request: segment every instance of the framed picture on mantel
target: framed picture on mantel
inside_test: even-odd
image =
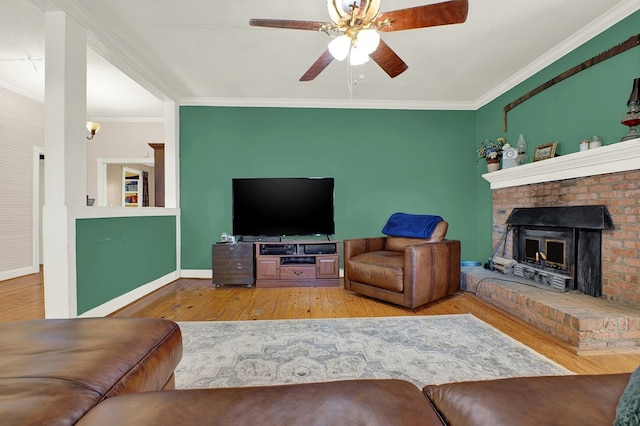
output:
[[[534,162],[551,158],[552,158],[556,155],[557,141],[537,146],[535,150],[533,161]]]

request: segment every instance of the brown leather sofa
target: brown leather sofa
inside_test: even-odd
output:
[[[375,425],[524,426],[596,426],[613,425],[617,403],[629,379],[629,374],[575,376],[529,377],[445,384],[424,387],[422,394],[416,386],[406,381],[392,380],[355,380],[319,383],[241,388],[203,389],[138,393],[111,398],[101,403],[80,420],[77,426],[129,426],[151,424],[156,426],[203,425],[299,425],[303,426],[324,425]]]
[[[397,425],[442,425],[440,419],[416,386],[409,382],[397,380],[351,380],[347,381],[256,387],[180,390],[135,394],[112,398],[103,402],[80,421],[77,426],[135,426],[148,424],[156,426],[205,425],[252,426],[261,425],[285,426],[342,425],[390,426]]]
[[[341,425],[493,425],[544,425],[583,426],[613,424],[617,404],[631,374],[530,377],[424,386],[422,392],[410,382],[395,380],[350,380],[333,382],[238,388],[175,390],[174,371],[182,355],[182,336],[176,323],[159,319],[132,319],[99,318],[89,319],[28,321],[0,324],[0,425],[77,425],[81,426],[172,425]]]
[[[13,425],[73,425],[89,411],[105,399],[125,394],[175,388],[174,371],[182,356],[182,336],[177,323],[160,319],[145,319],[88,318],[82,319],[41,320],[0,323],[0,424]]]
[[[630,374],[624,374],[559,376],[515,378],[471,382],[453,383],[423,387],[423,392],[447,425],[484,426],[488,425],[497,426],[551,426],[555,425],[570,426],[592,426],[613,425],[616,417],[616,406],[630,378]]]
[[[448,228],[447,221],[441,221],[436,226],[429,239],[388,236],[345,240],[343,244],[344,252],[344,285],[345,289],[367,296],[385,301],[412,309],[460,291],[460,241],[445,239]]]

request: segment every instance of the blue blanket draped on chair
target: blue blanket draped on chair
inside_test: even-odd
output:
[[[435,215],[418,215],[398,212],[391,215],[381,232],[386,235],[400,237],[423,238],[429,238],[438,223],[443,220],[442,217]]]

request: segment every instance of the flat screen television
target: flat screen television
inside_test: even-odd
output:
[[[233,234],[239,236],[266,236],[270,237],[316,235],[331,235],[335,233],[334,214],[334,178],[232,178],[233,224]]]

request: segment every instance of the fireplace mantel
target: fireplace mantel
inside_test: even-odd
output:
[[[589,150],[564,155],[541,161],[483,174],[482,177],[490,183],[490,188],[494,189],[511,187],[543,182],[554,181],[640,169],[640,138],[616,143]]]

